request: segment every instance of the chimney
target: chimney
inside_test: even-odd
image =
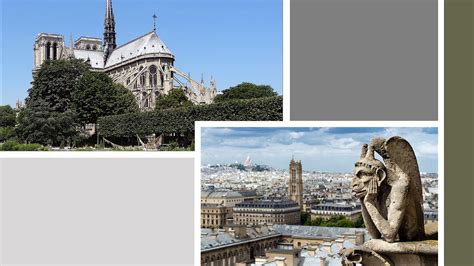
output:
[[[329,254],[330,252],[331,254],[331,243],[329,242],[325,242],[321,245],[320,249],[321,247],[321,250]]]
[[[364,242],[364,233],[362,232],[356,232],[355,244],[358,245],[362,245]]]
[[[337,246],[341,249],[343,248],[343,243],[345,240],[341,238],[339,238],[334,241]]]
[[[286,259],[285,257],[275,257],[275,260],[276,266],[287,266]]]
[[[320,266],[326,266],[326,258],[324,257],[320,257]]]
[[[261,257],[255,257],[255,265],[262,265],[268,262],[268,257],[264,256],[259,256]]]

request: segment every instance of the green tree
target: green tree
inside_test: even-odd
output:
[[[32,88],[28,92],[28,96],[26,100],[26,106],[20,113],[18,119],[19,124],[17,130],[18,137],[25,142],[30,143],[39,143],[45,145],[59,145],[62,143],[67,143],[71,144],[80,137],[76,120],[76,114],[73,109],[72,96],[77,80],[88,71],[89,66],[84,61],[75,59],[63,60],[46,61],[41,67],[34,77]]]
[[[172,108],[185,107],[192,106],[193,104],[185,95],[183,90],[179,89],[173,89],[166,95],[161,95],[156,102],[156,110],[162,110]]]
[[[309,213],[305,212],[302,212],[301,215],[301,224],[306,225],[307,225],[308,222],[311,222],[311,218]]]
[[[0,127],[14,127],[16,123],[16,112],[8,105],[3,105],[5,106],[0,106]]]
[[[111,78],[106,73],[92,72],[87,72],[78,80],[74,88],[73,97],[74,109],[77,114],[78,122],[82,124],[97,123],[97,119],[102,116],[115,115],[138,111],[138,106],[132,93],[124,87],[122,85],[114,84]]]
[[[17,129],[18,137],[27,143],[37,143],[47,145],[58,146],[65,143],[71,145],[80,138],[80,133],[77,129],[78,125],[76,122],[76,114],[71,109],[64,112],[53,112],[44,104],[42,104],[34,108],[26,108],[21,111],[19,115],[19,125]]]
[[[360,228],[364,228],[365,226],[365,225],[362,215],[360,214],[356,221],[354,223],[354,227]]]
[[[220,102],[237,99],[248,99],[268,97],[277,96],[277,94],[270,85],[258,85],[248,82],[244,82],[234,87],[230,87],[229,89],[224,90],[222,94],[216,96],[213,102]]]
[[[83,60],[73,59],[68,60],[61,60],[47,61],[43,64],[34,78],[32,87],[28,92],[28,96],[26,100],[26,108],[34,108],[44,104],[52,112],[64,112],[72,108],[72,96],[75,85],[78,79],[87,72],[89,67]]]
[[[15,128],[13,127],[0,127],[0,142],[2,142],[7,140],[12,139],[16,136],[15,133]]]

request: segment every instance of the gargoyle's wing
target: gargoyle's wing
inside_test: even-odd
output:
[[[398,165],[410,178],[410,189],[414,189],[416,191],[416,195],[419,196],[419,202],[422,203],[422,187],[419,169],[416,157],[413,149],[411,145],[404,139],[398,136],[394,136],[386,140],[384,145],[385,151],[393,163]]]

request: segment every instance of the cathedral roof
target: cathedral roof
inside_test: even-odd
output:
[[[108,58],[105,67],[106,68],[113,66],[120,63],[137,57],[143,55],[152,54],[156,54],[160,53],[167,57],[175,57],[170,50],[169,50],[156,33],[157,32],[152,31],[129,42],[114,49]]]
[[[104,68],[103,51],[92,50],[88,50],[74,49],[74,57],[78,59],[82,59],[86,61],[90,60],[90,63],[91,67],[96,68],[100,68],[100,69]]]

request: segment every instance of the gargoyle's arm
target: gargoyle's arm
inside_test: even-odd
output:
[[[390,195],[390,205],[388,208],[388,219],[386,219],[381,215],[376,206],[375,197],[367,197],[364,199],[364,203],[367,209],[367,211],[376,227],[381,234],[387,242],[394,242],[403,219],[405,213],[406,205],[406,198],[408,190],[409,180],[406,175],[402,174],[397,181],[393,183]]]
[[[381,235],[371,218],[364,204],[364,199],[360,199],[362,207],[362,216],[366,227],[370,235],[373,239],[380,239],[381,237]]]

